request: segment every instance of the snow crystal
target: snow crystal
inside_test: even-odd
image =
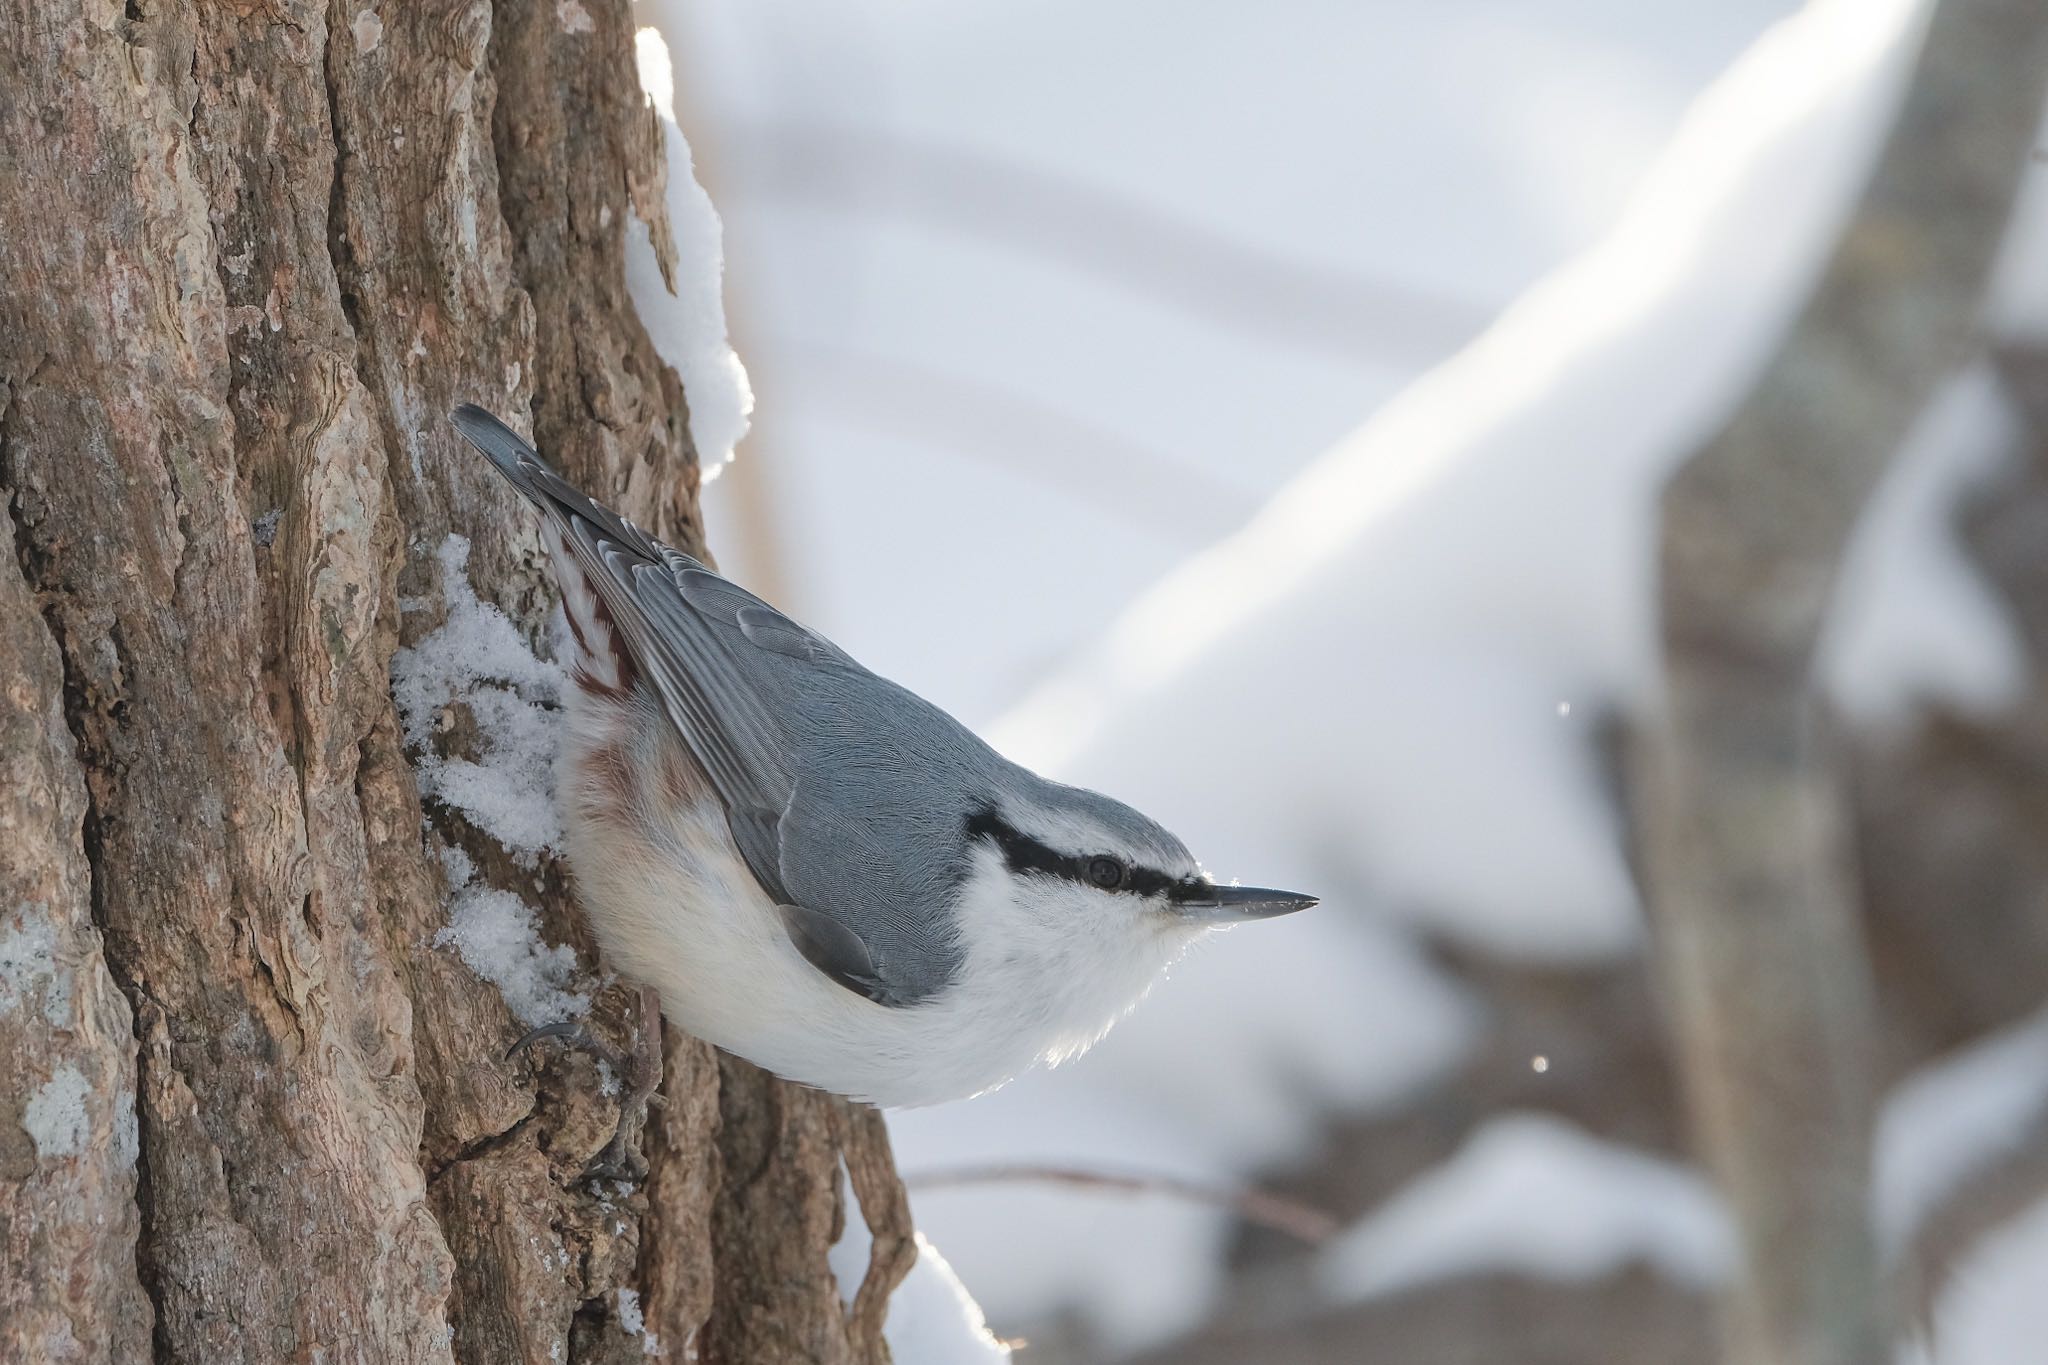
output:
[[[91,1090],[87,1078],[72,1064],[63,1062],[23,1109],[21,1125],[33,1141],[39,1158],[73,1157],[84,1148],[90,1125],[85,1102]]]
[[[1492,1120],[1444,1165],[1411,1183],[1324,1251],[1319,1273],[1327,1293],[1343,1301],[1393,1293],[1424,1283],[1473,1273],[1506,1272],[1553,1280],[1584,1281],[1606,1276],[1642,1260],[1681,1284],[1705,1291],[1722,1284],[1738,1258],[1733,1228],[1706,1179],[1692,1170],[1593,1138],[1571,1123],[1548,1115],[1518,1114]]]
[[[53,1028],[72,1027],[73,975],[57,961],[56,929],[46,902],[26,902],[19,905],[8,921],[0,924],[0,1019],[6,1019],[40,993],[44,1020]]]
[[[1890,1251],[1899,1252],[1923,1220],[1977,1171],[2019,1147],[2048,1108],[2048,1010],[2027,1021],[1980,1040],[1911,1074],[1892,1091],[1881,1112],[1875,1140],[1874,1218],[1882,1244]]]
[[[643,1355],[656,1356],[661,1354],[658,1334],[646,1330],[643,1312],[639,1302],[638,1291],[621,1286],[617,1291],[617,1319],[621,1329],[629,1335],[638,1335],[641,1339]]]
[[[447,618],[436,630],[392,659],[393,693],[423,796],[454,810],[529,868],[560,847],[561,829],[553,798],[553,770],[563,678],[558,666],[535,655],[506,614],[477,597],[466,575],[470,542],[452,533],[436,552]],[[453,946],[469,969],[498,987],[513,1015],[529,1028],[581,1015],[589,1009],[589,993],[573,989],[578,971],[573,949],[543,943],[534,911],[518,895],[477,883],[474,861],[459,847],[445,846],[438,851],[452,891],[448,924],[435,935],[436,946]],[[475,725],[477,758],[444,758],[434,751],[434,733],[456,703],[466,708]]]
[[[696,179],[690,148],[675,119],[673,70],[667,47],[658,29],[646,26],[635,35],[640,84],[660,118],[667,159],[667,212],[680,263],[673,291],[664,279],[648,226],[634,214],[625,229],[627,282],[638,312],[659,354],[679,373],[687,400],[690,430],[704,478],[711,479],[729,460],[748,427],[754,400],[745,370],[729,344],[723,295],[723,227],[708,195]]]
[[[453,809],[528,866],[559,846],[561,830],[552,795],[552,771],[558,733],[556,714],[564,682],[559,667],[536,656],[511,620],[498,608],[477,598],[465,572],[471,544],[451,533],[436,553],[447,616],[442,625],[415,645],[396,652],[392,666],[394,696],[423,795]],[[477,758],[443,758],[434,751],[433,736],[449,706],[463,704],[475,723],[479,753]]]
[[[591,1003],[589,992],[571,989],[578,977],[575,952],[567,946],[549,946],[540,939],[535,911],[516,894],[493,888],[473,885],[460,888],[451,899],[450,922],[435,935],[435,946],[453,947],[470,970],[499,989],[509,1010],[525,1027],[532,1028],[587,1014]]]
[[[474,861],[464,849],[456,845],[442,845],[437,852],[450,886],[459,888],[470,882],[475,872]]]

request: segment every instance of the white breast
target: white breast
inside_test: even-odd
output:
[[[800,955],[731,839],[722,808],[667,722],[639,703],[573,688],[560,780],[570,860],[580,897],[612,969],[656,988],[666,1017],[691,1033],[789,1079],[888,1106],[928,1104],[972,1095],[1002,1083],[1041,1058],[1054,1062],[1087,1048],[1136,1002],[1189,936],[1164,930],[1133,933],[1129,924],[1071,914],[1058,884],[1018,890],[989,853],[970,878],[958,908],[966,953],[961,978],[934,1000],[907,1009],[879,1005],[833,982]]]

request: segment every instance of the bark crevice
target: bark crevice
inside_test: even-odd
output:
[[[0,386],[0,499],[10,519],[18,573],[37,601],[42,626],[61,670],[60,712],[79,760],[90,771],[110,772],[114,765],[93,743],[87,717],[94,708],[59,612],[60,586],[22,506],[14,464],[17,448],[15,424],[23,397],[37,388],[56,358],[46,351],[20,382]],[[137,1150],[133,1202],[138,1222],[133,1249],[137,1280],[149,1304],[153,1357],[166,1363],[173,1359],[165,1333],[160,1281],[148,1234],[152,1226],[148,1158],[152,1134],[141,1099],[144,1060],[140,1024],[144,1007],[155,1003],[114,946],[105,900],[102,816],[93,781],[81,783],[84,799],[78,831],[79,849],[87,878],[86,903],[90,924],[98,936],[100,960],[117,990],[128,1002],[133,1040],[137,1046],[135,1090],[129,1098],[136,1116]],[[117,703],[105,709],[118,724]]]
[[[365,372],[361,354],[362,330],[358,300],[353,290],[354,265],[347,235],[347,210],[345,180],[346,146],[344,142],[340,87],[335,65],[335,18],[339,5],[328,8],[322,35],[321,77],[328,119],[330,171],[326,241],[330,269],[334,279],[339,307],[355,349],[355,367],[358,373]]]

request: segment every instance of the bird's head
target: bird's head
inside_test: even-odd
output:
[[[1219,884],[1208,876],[1177,837],[1138,811],[1095,792],[1048,782],[1038,782],[977,807],[966,820],[973,877],[985,883],[998,879],[1014,902],[1054,928],[1072,928],[1088,939],[1110,933],[1185,939],[1196,932],[1290,913],[1317,904],[1315,897],[1287,891]]]
[[[1205,931],[1289,913],[1316,904],[1316,898],[1291,892],[1219,884],[1205,874],[1181,841],[1145,815],[1097,793],[1032,778],[973,808],[966,819],[967,874],[956,904],[956,924],[967,958],[971,989],[978,998],[1011,1002],[1019,1033],[1047,1041],[1041,1054],[1054,1062],[1087,1049],[1144,995],[1161,971]]]

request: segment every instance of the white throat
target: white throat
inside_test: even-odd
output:
[[[952,994],[961,1000],[984,1001],[1006,1018],[1015,1036],[1032,1041],[1032,1055],[1056,1063],[1085,1051],[1138,1003],[1162,971],[1200,935],[1199,929],[1176,923],[1134,897],[1103,892],[1054,877],[1010,872],[993,849],[979,849],[955,910],[966,960]]]

